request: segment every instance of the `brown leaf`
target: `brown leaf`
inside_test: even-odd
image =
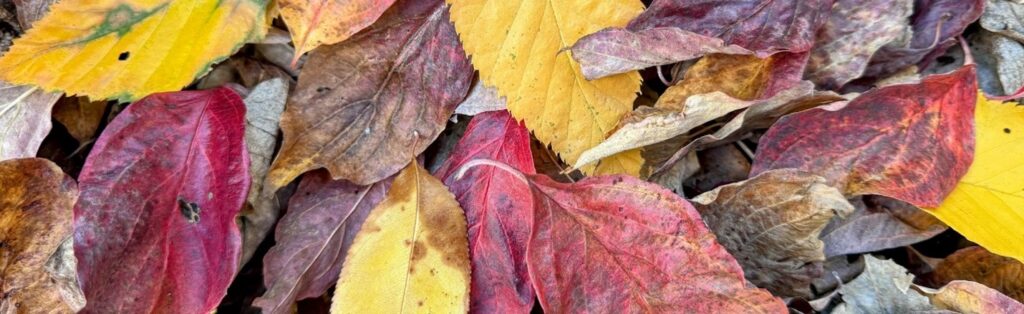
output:
[[[876,251],[909,245],[928,239],[948,229],[946,225],[931,215],[910,204],[881,196],[865,196],[863,200],[852,214],[844,219],[834,221],[821,233],[821,238],[825,243],[825,253],[828,257]]]
[[[243,238],[242,254],[239,262],[242,266],[248,261],[279,217],[280,208],[274,192],[263,189],[264,180],[267,174],[279,136],[278,124],[287,99],[289,84],[283,79],[277,78],[266,81],[255,86],[244,100],[246,111],[245,141],[250,160],[249,172],[252,179],[247,196],[246,203],[238,219]]]
[[[991,288],[976,282],[956,280],[937,290],[918,286],[913,287],[925,294],[936,308],[954,311],[960,313],[997,314],[1024,313],[1024,305],[1017,301]]]
[[[394,4],[377,23],[342,43],[318,48],[311,54],[280,123],[284,133],[284,143],[268,177],[269,187],[282,187],[303,172],[322,167],[327,168],[335,179],[346,179],[356,184],[371,184],[396,173],[421,152],[441,133],[448,118],[466,95],[472,83],[473,69],[460,45],[455,31],[448,18],[447,7],[440,0],[425,1],[404,0]]]
[[[809,297],[811,281],[821,275],[825,255],[823,251],[824,245],[817,236],[833,216],[851,213],[853,208],[838,190],[827,185],[825,179],[809,173],[786,169],[763,173],[748,180],[723,186],[695,197],[693,201],[710,229],[715,232],[718,239],[742,265],[747,279],[758,286],[767,289],[777,296],[790,297]]]
[[[965,280],[977,282],[999,291],[1016,300],[1024,300],[1024,264],[1012,258],[1002,256],[991,253],[978,245],[959,250],[938,264],[932,278],[937,285],[945,285],[956,280]]]
[[[17,8],[18,19],[22,28],[26,30],[30,28],[34,22],[40,19],[48,13],[50,6],[54,3],[58,2],[58,0],[13,0],[13,1]]]
[[[731,97],[748,101],[772,96],[781,89],[788,89],[799,83],[803,70],[803,65],[806,60],[800,55],[781,53],[766,58],[744,55],[729,55],[715,54],[704,57],[686,71],[682,80],[667,89],[658,99],[655,107],[683,110],[687,99],[691,96],[719,91]],[[771,85],[775,90],[767,91]]]
[[[90,102],[86,97],[66,97],[60,99],[56,104],[53,109],[52,117],[63,125],[74,138],[81,144],[87,143],[95,139],[97,129],[102,122],[107,106],[107,101]]]
[[[49,132],[52,126],[50,116],[52,107],[61,95],[56,93],[46,93],[34,87],[13,85],[0,81],[0,160],[17,158],[34,157],[43,139]]]
[[[71,242],[73,207],[79,192],[74,180],[64,174],[58,166],[47,160],[33,158],[0,161],[0,243],[0,313],[75,313],[86,304],[74,273],[74,257],[71,253]]]

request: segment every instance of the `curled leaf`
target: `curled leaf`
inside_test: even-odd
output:
[[[19,86],[0,81],[0,160],[34,157],[45,137],[49,132],[52,126],[50,116],[52,107],[60,97],[60,93],[47,93],[31,86]]]

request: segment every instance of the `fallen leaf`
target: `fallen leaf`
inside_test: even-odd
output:
[[[1024,305],[1015,300],[1004,295],[995,290],[975,282],[958,280],[951,282],[938,290],[917,286],[913,286],[927,296],[936,308],[963,313],[992,314],[1005,313],[1024,313]]]
[[[564,48],[571,47],[580,37],[606,27],[623,26],[643,9],[642,3],[637,0],[616,0],[612,1],[590,0],[549,1],[505,0],[447,0],[451,5],[451,17],[467,52],[485,84],[496,87],[498,94],[508,99],[508,109],[516,119],[525,121],[526,125],[540,141],[551,146],[567,164],[575,164],[583,151],[595,146],[609,135],[622,116],[632,110],[641,81],[637,71],[597,80],[586,80],[580,72],[579,65]],[[642,160],[638,151],[625,156],[604,161],[595,168],[587,167],[582,170],[587,173],[639,172]]]
[[[60,122],[75,139],[81,144],[85,144],[95,139],[96,133],[105,115],[107,107],[107,101],[92,102],[84,97],[65,97],[56,102],[52,112],[52,118]]]
[[[912,32],[912,38],[905,43],[892,44],[884,46],[874,54],[863,76],[870,78],[883,78],[915,64],[922,68],[949,48],[956,44],[956,37],[962,34],[968,25],[972,23],[980,17],[986,0],[916,0],[914,4],[914,13],[911,18]]]
[[[736,56],[715,54],[704,57],[686,71],[682,80],[669,88],[659,97],[655,107],[671,109],[683,111],[687,100],[690,96],[720,91],[733,98],[747,101],[772,97],[781,90],[768,91],[769,87],[773,89],[788,89],[800,84],[805,58],[786,53],[781,53],[765,58],[743,55]]]
[[[0,210],[0,281],[0,313],[77,313],[85,304],[75,276],[63,277],[50,266],[53,256],[61,257],[61,244],[71,237],[73,208],[79,192],[74,180],[65,174],[56,164],[44,159],[28,158],[0,161]],[[73,254],[67,261],[74,265]]]
[[[49,132],[52,126],[50,118],[51,109],[61,94],[43,92],[36,88],[28,86],[17,86],[0,81],[0,160],[34,157],[45,137]]]
[[[326,171],[322,170],[304,174],[296,192],[289,202],[288,211],[277,224],[275,235],[275,244],[264,257],[263,281],[268,290],[252,303],[267,313],[291,313],[292,306],[296,300],[321,296],[337,281],[346,253],[362,224],[371,211],[383,198],[391,182],[386,180],[366,186],[358,186],[343,180],[332,180]]]
[[[973,246],[956,251],[938,264],[933,274],[934,283],[938,285],[946,285],[957,280],[964,280],[976,282],[996,290],[1014,299],[1020,300],[1024,299],[1024,264],[1012,258],[997,255],[977,246]]]
[[[615,308],[625,312],[709,312],[780,313],[786,311],[785,304],[765,291],[751,286],[743,279],[743,270],[707,229],[696,210],[685,200],[665,189],[629,176],[608,176],[590,177],[576,183],[566,184],[555,182],[543,175],[528,176],[534,199],[534,227],[527,252],[529,270],[541,305],[546,313],[600,312]]]
[[[368,26],[378,19],[396,0],[279,0],[277,4],[280,8],[280,12],[291,33],[293,43],[296,48],[296,57],[323,45],[328,45],[342,42]]]
[[[83,312],[147,312],[158,309],[192,313],[207,313],[213,310],[224,295],[237,270],[241,241],[235,218],[244,203],[250,181],[249,160],[244,141],[245,107],[241,99],[228,88],[209,90],[154,94],[132,104],[115,118],[100,136],[88,157],[79,178],[81,196],[75,207],[75,252],[80,264],[79,276],[88,302]]]
[[[822,265],[826,258],[823,252],[824,243],[817,237],[834,216],[845,216],[854,210],[839,191],[827,185],[825,179],[812,174],[789,169],[783,169],[764,172],[745,181],[724,185],[696,197],[692,200],[704,221],[717,237],[719,242],[734,256],[743,268],[747,279],[753,284],[771,291],[773,295],[784,297],[811,297],[810,285],[812,280],[822,275]]]
[[[1024,237],[1024,216],[1024,182],[1019,179],[1024,176],[1024,160],[1015,157],[1024,153],[1024,129],[1019,128],[1024,124],[1024,108],[1014,103],[1004,103],[986,99],[983,94],[977,93],[977,108],[974,115],[975,131],[974,163],[942,204],[934,208],[924,209],[971,241],[977,243],[993,253],[1024,261],[1024,243],[1018,240]],[[938,168],[946,172],[948,168]]]
[[[448,21],[446,7],[441,0],[423,1],[403,0],[397,2],[376,24],[342,43],[320,48],[311,54],[281,121],[284,143],[267,179],[270,188],[280,188],[305,171],[322,167],[327,168],[335,179],[345,179],[360,185],[371,184],[394,174],[425,149],[442,131],[448,118],[470,89],[473,75],[471,64],[460,47],[455,30]]]
[[[534,305],[534,294],[526,263],[527,242],[530,236],[533,205],[529,187],[512,174],[492,167],[476,167],[457,177],[456,172],[464,165],[477,159],[487,159],[504,163],[518,171],[529,174],[535,174],[533,159],[530,149],[529,131],[517,121],[507,111],[483,112],[472,119],[464,135],[456,146],[452,154],[435,173],[448,187],[465,211],[468,227],[470,255],[473,268],[472,277],[470,313],[529,313]]]
[[[252,181],[248,190],[246,204],[238,218],[243,241],[240,264],[244,265],[251,257],[280,216],[280,209],[273,191],[268,191],[263,188],[265,178],[272,161],[279,134],[278,125],[287,100],[289,85],[282,79],[278,78],[261,83],[255,87],[243,101],[246,107],[245,141],[250,161],[249,173]]]
[[[481,80],[477,82],[470,91],[468,96],[456,108],[454,113],[462,115],[473,116],[485,112],[490,111],[507,110],[507,103],[504,97],[499,96],[496,89],[493,87],[485,85]]]
[[[655,65],[668,64],[695,58],[705,53],[750,54],[765,57],[778,52],[801,52],[810,50],[814,42],[815,31],[828,19],[833,0],[791,0],[766,2],[758,0],[716,1],[654,0],[649,8],[623,28],[610,28],[587,36],[574,46],[573,51],[587,78],[596,78]],[[592,51],[601,53],[584,53]]]
[[[896,200],[878,196],[865,196],[863,200],[853,213],[846,218],[834,220],[821,234],[821,238],[825,243],[825,255],[829,257],[876,251],[910,245],[926,240],[945,231],[949,228],[936,218],[912,205]]]
[[[266,0],[145,1],[141,0],[63,0],[52,6],[50,12],[14,43],[10,50],[0,60],[0,79],[17,84],[36,85],[46,91],[62,91],[69,95],[87,96],[92,100],[115,99],[124,102],[134,100],[152,93],[178,90],[209,71],[210,65],[229,56],[247,42],[260,40],[267,29]],[[74,21],[74,27],[69,27],[69,21]]]
[[[34,23],[43,17],[48,13],[50,6],[59,0],[13,0],[17,10],[18,19],[19,23],[23,29],[30,29]]]
[[[979,77],[979,84],[989,95],[1005,95],[1014,93],[1024,85],[1024,49],[1024,45],[1017,41],[999,34],[982,30],[972,40],[972,53],[978,63]],[[987,80],[983,69],[987,69],[991,77]]]
[[[691,180],[687,180],[686,185],[693,191],[697,191],[693,195],[710,191],[720,186],[745,180],[747,179],[750,172],[750,163],[747,156],[739,149],[734,145],[721,145],[697,152],[693,152],[699,159],[700,167],[700,171],[693,176]]]
[[[918,84],[894,85],[869,91],[852,100],[844,107],[836,109],[813,109],[783,117],[761,138],[752,169],[753,175],[772,169],[796,168],[820,175],[849,196],[868,194],[887,196],[919,206],[936,206],[952,191],[971,163],[974,154],[973,119],[977,88],[974,66],[970,65],[949,74],[929,76]]]
[[[869,255],[865,255],[866,260],[864,272],[855,279],[838,288],[844,302],[835,309],[834,313],[909,313],[932,310],[928,298],[910,289],[914,276],[907,273],[905,269],[891,260],[881,260]]]
[[[831,12],[829,20],[817,34],[816,44],[812,50],[805,77],[826,89],[835,90],[863,74],[872,56],[885,45],[909,35],[910,30],[908,19],[913,11],[914,0],[836,0]]]
[[[403,313],[407,311],[430,313],[463,313],[468,311],[470,298],[470,264],[465,216],[454,197],[439,180],[430,175],[423,167],[413,161],[397,175],[385,197],[371,212],[355,237],[344,263],[331,306],[331,313]]]
[[[987,0],[985,4],[983,12],[980,18],[980,25],[985,29],[989,31],[999,33],[1003,35],[1020,41],[1024,41],[1024,4],[1015,1],[1005,0]]]

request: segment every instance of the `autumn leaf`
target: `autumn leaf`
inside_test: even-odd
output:
[[[912,36],[909,42],[884,46],[874,54],[864,74],[866,78],[883,78],[916,64],[923,67],[957,43],[955,37],[961,35],[967,26],[979,18],[985,5],[986,0],[916,0],[914,6],[914,13],[911,18]]]
[[[264,257],[264,283],[268,291],[252,303],[263,309],[265,313],[291,313],[291,306],[296,300],[321,296],[337,281],[346,254],[362,224],[371,211],[383,198],[391,182],[386,180],[367,186],[358,186],[344,180],[334,181],[327,172],[322,170],[305,174],[294,195],[289,202],[288,211],[278,223],[275,235],[275,244]]]
[[[244,265],[249,260],[280,216],[280,208],[274,192],[265,190],[263,185],[273,158],[279,135],[278,125],[287,100],[289,84],[281,78],[275,78],[256,85],[245,98],[246,112],[245,141],[250,160],[249,174],[252,179],[248,192],[246,204],[239,216],[239,223],[243,240],[240,264]]]
[[[504,163],[523,173],[535,174],[533,158],[531,154],[529,132],[506,111],[483,112],[471,120],[465,134],[459,141],[451,155],[435,173],[453,193],[466,214],[472,263],[472,278],[470,311],[474,313],[526,313],[531,311],[535,298],[526,263],[527,242],[530,236],[532,221],[532,202],[529,187],[512,174],[490,167],[472,168],[460,176],[455,175],[461,167],[477,159],[487,159]]]
[[[1012,298],[1019,300],[1024,300],[1024,264],[1015,259],[994,254],[981,247],[974,246],[961,249],[950,255],[937,265],[932,275],[934,283],[938,285],[945,285],[958,280],[965,280],[979,283],[996,290]]]
[[[87,301],[85,312],[149,312],[155,308],[194,313],[208,313],[220,302],[237,270],[241,241],[235,218],[244,203],[249,185],[249,159],[244,143],[245,107],[240,98],[226,87],[212,90],[154,94],[130,105],[111,122],[95,144],[79,177],[81,196],[75,207],[75,250],[80,266],[79,274]]]
[[[950,283],[937,290],[918,286],[913,286],[928,297],[933,305],[939,309],[954,311],[958,313],[999,314],[1019,313],[1024,312],[1024,305],[1017,301],[1002,294],[995,290],[975,282],[958,280]]]
[[[446,313],[461,313],[469,310],[470,264],[465,216],[454,197],[439,180],[430,175],[423,167],[413,161],[395,178],[383,201],[372,210],[357,234],[343,266],[331,306],[331,313],[402,313],[406,311]]]
[[[1015,104],[989,100],[979,93],[974,118],[975,132],[974,163],[953,190],[938,207],[925,209],[930,213],[967,238],[994,253],[1024,261],[1024,243],[1017,240],[1024,237],[1024,219],[1021,215],[1024,210],[1024,181],[1019,180],[1024,174],[1024,160],[1015,157],[1024,154],[1024,129],[1019,128],[1024,124],[1024,108]]]
[[[320,167],[327,168],[335,179],[345,179],[357,184],[371,184],[394,174],[425,149],[442,131],[448,118],[470,89],[473,76],[472,67],[458,43],[457,35],[448,20],[446,7],[441,0],[420,1],[404,0],[397,2],[376,24],[342,43],[320,48],[311,54],[283,116],[281,125],[284,135],[284,143],[267,179],[271,188],[280,188],[302,173]],[[425,84],[425,82],[444,82],[440,84]]]
[[[50,113],[53,106],[61,94],[47,93],[29,86],[18,86],[0,81],[0,160],[34,157],[44,138],[51,129]]]
[[[0,313],[76,313],[86,304],[72,266],[70,277],[64,277],[49,266],[53,263],[74,263],[74,256],[60,253],[62,244],[71,237],[73,208],[79,192],[74,180],[68,176],[55,164],[45,159],[29,158],[0,161],[0,210],[0,282]],[[51,261],[55,258],[66,258],[70,261]]]
[[[877,251],[910,245],[926,240],[946,231],[948,227],[936,218],[912,205],[896,200],[879,196],[864,196],[862,200],[855,202],[856,210],[850,215],[840,220],[836,220],[827,227],[821,234],[821,238],[825,243],[825,255],[830,257]]]
[[[84,97],[66,97],[59,100],[54,107],[52,113],[52,119],[59,121],[80,144],[88,143],[95,139],[96,133],[103,121],[107,108],[107,101],[102,101],[92,102]]]
[[[295,59],[319,46],[333,44],[341,42],[368,26],[378,19],[396,0],[279,0],[278,4],[281,14],[291,33],[293,43],[296,48]]]
[[[486,85],[479,80],[472,88],[465,100],[458,105],[454,113],[462,115],[473,116],[488,111],[507,110],[507,102],[504,97],[499,96],[495,88]]]
[[[267,25],[266,8],[268,0],[201,0],[197,1],[113,0],[63,0],[50,7],[50,13],[40,20],[23,36],[16,40],[10,51],[0,58],[0,79],[17,84],[35,85],[46,91],[60,91],[70,95],[88,96],[92,100],[115,99],[123,102],[137,99],[152,93],[178,90],[209,71],[211,65],[229,56],[245,43],[263,38]]]
[[[914,276],[907,273],[906,269],[891,260],[881,260],[869,255],[865,255],[865,269],[857,278],[841,286],[838,290],[844,302],[835,309],[834,313],[907,313],[927,311],[932,309],[928,299],[915,291],[910,289]]]
[[[678,110],[684,110],[686,101],[690,96],[718,91],[736,99],[749,101],[771,97],[780,92],[800,85],[802,73],[807,60],[807,54],[780,53],[766,58],[744,55],[725,55],[717,54],[709,55],[701,59],[688,69],[680,81],[666,90],[658,99],[654,107]]]
[[[748,286],[743,277],[743,270],[707,229],[697,212],[688,202],[664,188],[626,176],[608,176],[590,177],[573,184],[558,183],[542,175],[528,176],[533,195],[534,205],[533,229],[527,254],[530,273],[544,311],[553,313],[600,312],[618,308],[624,312],[715,312],[776,313],[787,311],[785,305],[766,291]]]
[[[796,168],[821,175],[847,195],[875,194],[894,198],[919,206],[936,206],[952,191],[971,163],[974,154],[973,125],[972,117],[975,105],[976,82],[974,66],[970,64],[952,73],[927,77],[919,83],[884,87],[864,93],[841,108],[818,108],[783,117],[762,137],[752,169],[752,175],[771,169]]]
[[[641,81],[638,73],[633,72],[597,80],[586,80],[570,51],[563,51],[582,37],[606,27],[623,26],[644,8],[639,0],[617,0],[611,1],[589,0],[549,1],[507,0],[447,0],[451,5],[451,18],[466,50],[485,85],[495,86],[499,95],[508,99],[508,109],[516,119],[522,120],[538,139],[552,148],[566,163],[575,164],[581,153],[603,141],[611,132],[622,116],[631,110]],[[600,174],[619,173],[638,174],[643,161],[638,150],[628,154],[607,159],[596,167],[585,167],[583,172]]]

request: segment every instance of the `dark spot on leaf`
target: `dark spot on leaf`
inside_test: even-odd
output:
[[[418,301],[417,304],[420,307],[424,306],[424,301],[420,300],[422,301]]]
[[[322,87],[318,87],[316,90],[317,93],[323,93],[331,90],[331,88],[329,87],[320,86]]]
[[[189,223],[197,223],[200,218],[200,214],[201,210],[198,204],[193,202],[189,202],[182,197],[179,196],[177,202],[178,200],[179,209],[181,213]]]
[[[412,253],[409,259],[413,262],[417,261],[421,259],[425,256],[427,252],[426,245],[420,241],[417,241],[413,246]]]
[[[126,51],[119,54],[118,59],[119,61],[123,61],[127,60],[130,56],[130,52],[128,51]]]
[[[1004,128],[1003,131],[1004,133],[1009,134],[1010,134],[1012,130],[1008,128]]]

